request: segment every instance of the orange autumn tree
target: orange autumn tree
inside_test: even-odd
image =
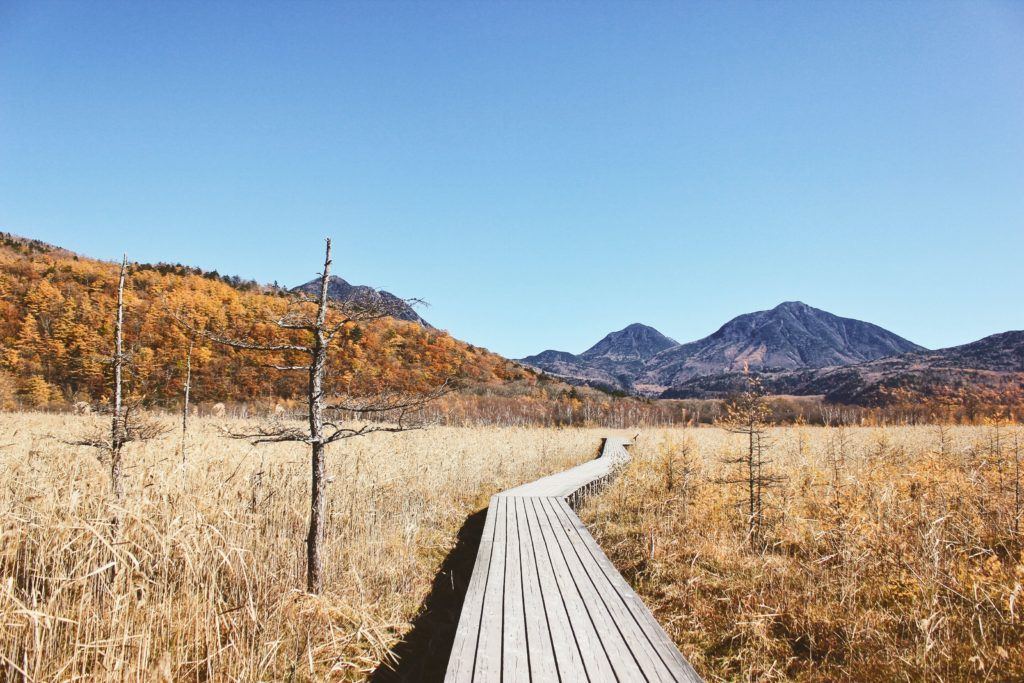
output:
[[[48,245],[0,233],[0,373],[16,390],[16,398],[21,406],[110,401],[110,391],[104,377],[105,359],[103,350],[110,335],[118,272],[117,264],[85,258]],[[187,334],[171,318],[170,311],[189,310],[196,324],[236,337],[255,333],[268,342],[283,336],[281,331],[258,326],[259,321],[281,316],[294,296],[280,289],[173,265],[129,264],[132,287],[126,294],[125,337],[130,340],[134,368],[126,380],[133,395],[144,397],[146,404],[172,407],[181,403],[184,378],[183,356],[188,345]],[[497,385],[509,380],[533,381],[531,374],[500,357],[458,341],[442,331],[391,318],[368,322],[346,330],[345,352],[337,357],[331,371],[353,390],[369,390],[385,384],[409,391],[434,386],[450,376],[470,382]],[[303,390],[296,378],[268,373],[261,360],[243,352],[200,342],[192,375],[193,400],[209,402],[299,398]]]

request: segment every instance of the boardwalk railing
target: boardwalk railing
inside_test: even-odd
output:
[[[611,479],[618,466],[628,461],[627,440],[607,438],[597,459],[492,497],[447,670],[446,682],[534,681],[701,681],[641,600],[605,556],[571,507],[581,495]]]

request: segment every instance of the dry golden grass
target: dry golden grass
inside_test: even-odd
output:
[[[709,680],[1024,680],[1024,561],[1020,534],[1015,532],[1013,429],[986,427],[813,428],[795,427],[772,429],[771,466],[788,480],[772,493],[773,514],[768,551],[752,551],[746,539],[746,521],[737,504],[744,493],[738,486],[715,483],[737,473],[721,460],[742,450],[741,437],[716,429],[681,429],[643,434],[623,475],[603,494],[588,504],[582,514],[604,549],[640,593],[698,671]],[[667,491],[667,462],[674,458],[673,491]]]
[[[445,428],[349,441],[332,451],[325,596],[302,593],[308,497],[308,454],[299,445],[254,446],[222,436],[227,420],[197,420],[187,464],[180,464],[174,436],[128,447],[128,493],[113,532],[107,474],[94,452],[60,443],[104,424],[101,418],[29,414],[0,417],[0,680],[358,680],[377,668],[414,618],[463,522],[494,492],[567,467],[593,455],[601,430]],[[985,427],[821,428],[793,427],[772,430],[771,465],[788,479],[772,493],[771,548],[757,553],[746,542],[739,487],[715,483],[732,472],[721,461],[741,449],[740,437],[713,428],[645,432],[633,450],[634,461],[606,493],[592,500],[582,513],[604,548],[641,594],[699,672],[712,680],[796,679],[905,680],[1018,680],[1024,677],[1024,625],[1021,618],[1024,572],[1020,533],[1015,533],[1013,429]],[[667,464],[671,458],[673,487],[667,491]]]
[[[50,437],[77,437],[104,423],[100,418],[31,414],[3,414],[0,425],[0,680],[293,680],[360,679],[375,668],[409,626],[460,526],[492,493],[578,463],[594,454],[601,432],[584,430],[445,428],[352,440],[331,448],[329,517],[325,555],[326,593],[318,598],[304,594],[304,545],[308,508],[308,452],[299,445],[253,446],[223,437],[218,429],[229,421],[196,420],[188,462],[180,464],[175,436],[127,447],[127,485],[119,532],[112,534],[107,472],[91,450],[67,446]]]

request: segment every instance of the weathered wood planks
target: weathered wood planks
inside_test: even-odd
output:
[[[613,476],[616,466],[629,460],[625,439],[605,439],[600,457],[577,467],[498,494],[491,499],[480,546],[464,604],[446,676],[452,683],[505,681],[701,681],[644,604],[614,568],[570,506],[569,501]]]

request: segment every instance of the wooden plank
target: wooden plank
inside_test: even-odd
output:
[[[565,471],[498,494],[502,497],[524,497],[528,496],[543,497],[565,496],[590,483],[608,476],[613,470],[616,463],[613,459],[604,460],[599,458]]]
[[[595,459],[559,473],[554,474],[506,491],[498,495],[507,497],[518,496],[536,496],[540,497],[567,496],[586,485],[609,475],[619,463],[628,461],[629,457],[624,447],[628,440],[610,437],[605,439],[599,457]]]
[[[479,548],[470,581],[464,601],[450,657],[445,680],[457,683],[464,683],[472,681],[483,606],[483,601],[494,544],[496,497],[492,497],[486,515]]]
[[[555,509],[560,499],[546,498],[537,501],[547,516],[555,532],[554,536],[572,579],[576,591],[579,595],[610,662],[616,681],[647,681],[637,655],[633,651],[616,622],[616,618],[595,586],[593,581],[588,574],[571,542],[569,531],[575,535],[575,530],[560,519]],[[587,659],[588,652],[584,649],[584,658]],[[563,585],[563,591],[568,590]]]
[[[552,502],[560,518],[565,525],[579,558],[614,617],[617,625],[648,678],[657,681],[699,681],[699,678],[651,613],[601,550],[582,522],[562,499]]]
[[[646,679],[653,681],[674,681],[673,677],[668,667],[662,660],[646,635],[623,603],[619,594],[582,540],[573,522],[578,519],[563,499],[548,499],[547,503],[551,514],[555,517],[565,530],[568,547],[565,551],[567,555],[571,554],[578,565],[573,567],[579,583],[591,586],[606,610],[614,628],[628,648],[634,660]],[[613,657],[613,663],[619,673],[618,661]]]
[[[530,681],[530,663],[527,630],[525,620],[523,582],[521,556],[521,541],[519,533],[517,498],[506,498],[504,502],[507,511],[505,515],[506,529],[506,547],[502,636],[502,680],[513,681]]]
[[[558,534],[562,532],[553,526],[550,519],[543,508],[543,499],[534,498],[529,501],[534,507],[544,543],[544,551],[548,557],[556,586],[551,592],[545,591],[546,595],[559,595],[566,610],[575,640],[581,654],[588,679],[592,681],[611,681],[616,680],[608,653],[606,652],[583,597],[577,588],[574,578],[561,550],[558,540]]]
[[[463,608],[445,681],[486,683],[490,681],[701,681],[634,591],[612,565],[565,499],[583,488],[614,473],[616,465],[629,459],[623,438],[607,438],[598,459],[492,497],[477,558]]]
[[[522,537],[530,542],[524,544],[524,556],[532,556],[535,570],[535,577],[526,571],[524,585],[528,592],[526,602],[528,627],[530,631],[531,663],[531,673],[536,681],[552,680],[552,673],[563,682],[586,680],[586,671],[565,605],[560,594],[541,531],[534,499],[522,497],[516,501],[521,507],[527,533]],[[544,633],[546,629],[550,647],[541,636],[533,637],[533,633]],[[550,663],[545,656],[549,650],[551,655]]]
[[[495,503],[495,522],[494,545],[483,602],[479,636],[473,673],[473,680],[487,681],[492,680],[501,680],[504,600],[504,585],[507,545],[507,526],[506,517],[509,499],[498,497]]]
[[[583,546],[593,558],[597,567],[602,571],[613,589],[633,618],[636,624],[643,632],[663,663],[672,671],[674,680],[683,681],[702,681],[699,677],[648,608],[603,552],[581,519],[562,502],[564,519],[573,526],[578,535]]]

